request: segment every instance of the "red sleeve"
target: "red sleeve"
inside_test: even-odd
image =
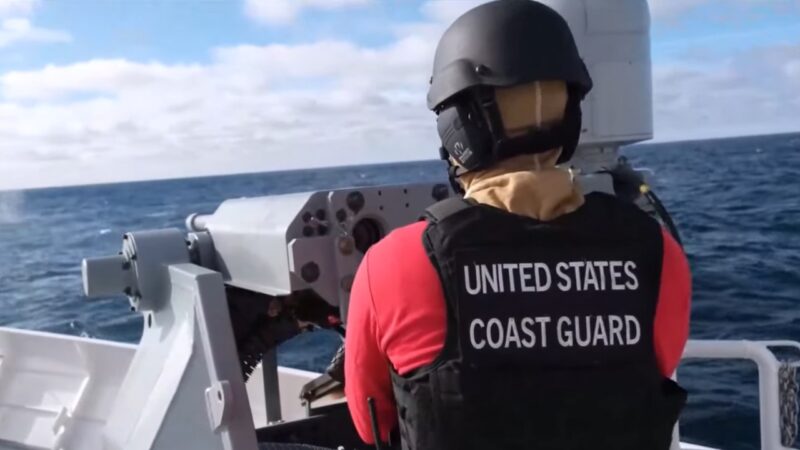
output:
[[[691,296],[691,274],[687,259],[682,249],[675,240],[666,230],[662,229],[663,241],[663,258],[659,297],[655,316],[654,331],[654,344],[656,357],[661,373],[665,376],[671,376],[679,364],[689,333],[689,327]]]
[[[368,444],[374,443],[367,398],[372,397],[375,401],[377,415],[382,440],[386,443],[390,432],[395,426],[397,420],[388,361],[379,347],[380,339],[371,290],[369,271],[369,250],[357,271],[351,291],[347,322],[347,328],[345,344],[345,391],[351,416],[360,437]]]

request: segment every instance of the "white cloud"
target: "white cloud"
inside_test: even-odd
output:
[[[485,3],[490,0],[429,0],[422,4],[421,9],[423,20],[418,22],[404,23],[396,24],[392,28],[398,37],[411,36],[416,36],[426,39],[433,45],[449,25],[463,13],[481,4]]]
[[[29,20],[24,18],[9,18],[0,21],[0,48],[6,47],[13,44],[25,42],[46,43],[55,43],[70,42],[72,39],[70,34],[63,31],[39,28],[31,24]]]
[[[800,65],[800,44],[782,45],[754,49],[723,58],[708,57],[702,62],[692,59],[654,67],[654,111],[657,139],[684,139],[731,135],[757,134],[792,131],[799,131],[797,119],[800,115],[800,78],[794,74]]]
[[[371,2],[371,0],[245,0],[245,12],[247,16],[258,22],[281,25],[293,22],[300,14],[304,9],[316,9],[331,10],[345,7],[362,6]]]
[[[649,2],[651,14],[654,19],[673,18],[691,10],[699,6],[710,2],[712,0],[650,0]]]
[[[785,64],[784,69],[786,75],[791,79],[800,80],[800,59],[796,60],[790,61]]]
[[[490,0],[460,0],[454,1],[438,0],[433,0],[423,4],[421,10],[424,16],[436,22],[444,24],[449,24],[465,12],[481,4],[485,3]]]
[[[49,65],[40,70],[24,72],[8,72],[0,78],[0,87],[4,96],[8,99],[43,100],[56,100],[76,94],[115,94],[156,84],[179,86],[201,70],[199,66],[165,65],[157,63],[136,63],[121,59],[109,59],[105,60],[95,60],[63,66],[55,66]]]
[[[671,23],[704,6],[716,6],[717,18],[737,21],[750,20],[755,15],[768,11],[776,14],[797,13],[800,9],[796,0],[673,0],[649,0],[650,11],[653,19],[658,22]]]
[[[70,34],[62,31],[36,27],[28,18],[40,4],[40,0],[0,0],[0,49],[19,43],[52,43],[69,42],[72,38]]]
[[[28,15],[32,13],[35,8],[40,2],[40,0],[0,0],[0,17],[9,16],[13,16]]]
[[[304,45],[236,46],[216,49],[210,65],[169,65],[118,60],[96,60],[64,66],[49,66],[41,70],[10,72],[0,79],[0,141],[0,187],[47,184],[71,184],[84,182],[189,175],[180,168],[191,167],[191,174],[262,170],[436,156],[432,116],[425,108],[424,97],[431,48],[429,43],[411,35],[385,47],[371,50],[347,42],[325,41]]]

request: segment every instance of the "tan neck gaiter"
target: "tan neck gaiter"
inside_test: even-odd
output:
[[[500,162],[491,168],[486,170],[468,173],[461,176],[460,180],[466,192],[464,197],[513,213],[545,221],[552,220],[564,214],[571,213],[583,205],[584,199],[570,171],[554,167],[561,150],[553,150],[545,153],[517,156]]]

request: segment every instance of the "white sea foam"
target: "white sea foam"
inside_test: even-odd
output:
[[[25,199],[23,191],[7,191],[5,192],[0,192],[0,224],[16,224],[22,222],[23,218],[23,212]]]

